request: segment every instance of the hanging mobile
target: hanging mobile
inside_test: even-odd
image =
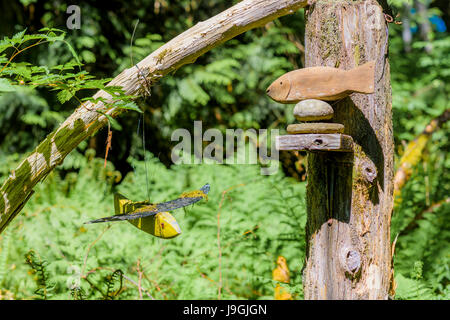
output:
[[[207,196],[210,189],[210,184],[205,184],[201,189],[189,192],[185,192],[176,199],[165,202],[153,204],[148,201],[144,201],[136,202],[128,199],[122,195],[117,193],[114,196],[114,205],[116,215],[98,219],[87,222],[85,224],[99,223],[113,221],[120,221],[127,220],[139,229],[157,237],[168,239],[173,238],[181,234],[181,230],[176,220],[168,211],[170,211],[188,206],[208,197]]]
[[[154,236],[166,239],[173,238],[181,234],[181,229],[177,221],[168,211],[170,211],[188,206],[197,202],[206,197],[210,189],[210,185],[206,184],[200,189],[189,192],[185,192],[176,199],[165,202],[154,204],[150,203],[150,195],[148,181],[147,161],[145,151],[145,139],[144,114],[142,114],[142,141],[144,152],[144,157],[145,171],[147,186],[147,194],[148,200],[144,201],[133,201],[118,193],[114,194],[114,207],[116,215],[98,219],[87,222],[85,224],[99,223],[113,221],[119,221],[126,220],[141,230]],[[139,67],[135,65],[138,70],[138,76],[143,78],[142,87],[144,96],[150,96],[150,85]],[[137,21],[133,31],[131,42],[132,42],[137,25],[139,21]],[[132,56],[132,49],[130,55],[131,62],[133,61]],[[110,147],[109,141],[107,152]],[[107,140],[110,141],[110,135]],[[105,158],[105,167],[106,165],[106,156]]]

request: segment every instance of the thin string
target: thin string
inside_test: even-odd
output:
[[[132,53],[133,55],[133,41],[136,29],[137,29],[137,25],[139,24],[139,20],[138,18],[134,27],[130,42],[130,57],[131,65],[134,65],[133,60]]]
[[[140,134],[139,133],[141,118],[140,116],[138,119],[137,129],[136,131],[136,135],[138,138]],[[137,175],[136,172],[136,167],[134,163],[132,162],[133,171],[135,176]]]
[[[130,41],[130,59],[131,65],[134,65],[133,60],[133,43],[135,32],[137,28],[138,22],[139,24],[139,19],[137,19],[137,20],[134,27]],[[140,127],[141,117],[138,118],[138,123],[136,132],[136,136],[139,137],[139,131]],[[136,177],[136,167],[133,163],[132,167],[133,167],[134,174]],[[144,150],[144,154],[145,156],[145,152]]]
[[[150,203],[150,194],[149,183],[147,165],[146,149],[145,136],[145,124],[144,111],[142,114],[142,144],[144,156],[144,164],[146,181],[147,193],[147,199]],[[139,23],[139,19],[137,19],[132,34],[130,42],[130,56],[131,64],[134,65],[133,60],[133,42],[136,30]],[[139,133],[141,118],[139,118],[136,135],[139,136]],[[143,76],[139,69],[137,65],[136,65],[139,75]],[[134,165],[133,169],[136,176],[136,169]]]
[[[144,164],[146,181],[147,191],[147,199],[150,203],[150,194],[149,183],[147,165],[146,149],[145,136],[145,124],[144,111],[142,114],[142,141],[144,156]]]
[[[103,199],[106,199],[107,195],[109,195],[109,187],[107,175],[106,176],[105,181],[104,193],[103,194]],[[110,130],[110,123],[108,120],[108,133]],[[106,167],[104,167],[105,173],[106,174],[106,169],[107,171]],[[105,147],[108,148],[108,146]],[[106,159],[106,154],[105,157]]]

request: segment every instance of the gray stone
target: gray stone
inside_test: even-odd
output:
[[[319,100],[313,99],[304,100],[299,102],[295,107],[293,112],[296,119],[300,121],[313,121],[328,120],[332,118],[334,113],[333,109],[327,102]]]

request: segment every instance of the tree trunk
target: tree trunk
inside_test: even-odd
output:
[[[348,70],[372,60],[376,61],[374,94],[353,94],[349,97],[336,102],[333,106],[335,113],[334,121],[345,125],[345,133],[354,139],[354,149],[352,153],[335,153],[331,152],[309,153],[307,173],[307,254],[303,274],[304,295],[306,299],[387,299],[392,274],[390,240],[390,221],[393,205],[393,152],[392,111],[389,62],[387,58],[388,42],[388,31],[382,9],[375,0],[358,1],[342,0],[317,0],[306,12],[306,33],[305,37],[306,67],[319,66],[337,67]]]
[[[176,37],[158,49],[141,61],[137,65],[125,70],[113,79],[108,85],[122,87],[126,94],[133,95],[139,95],[146,91],[146,83],[156,83],[160,78],[186,64],[193,63],[198,57],[228,40],[246,31],[264,24],[281,16],[293,13],[307,4],[307,0],[245,0],[209,19],[198,23],[194,26]],[[65,157],[82,141],[96,132],[107,124],[107,118],[100,111],[114,117],[118,117],[124,110],[113,108],[106,110],[102,102],[95,104],[89,102],[77,108],[73,114],[58,128],[47,136],[45,140],[41,142],[31,154],[24,158],[20,164],[10,175],[0,188],[0,234],[20,211],[33,193],[33,188],[38,182],[43,180],[55,167],[63,162]],[[93,98],[103,97],[107,100],[111,98],[105,91],[98,91]]]

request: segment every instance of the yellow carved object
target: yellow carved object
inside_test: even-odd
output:
[[[181,234],[181,229],[175,218],[168,212],[160,212],[155,215],[131,220],[127,220],[129,222],[139,229],[154,236],[166,239],[173,238]],[[115,214],[133,214],[141,212],[145,212],[155,210],[156,206],[148,203],[147,201],[137,202],[132,201],[120,194],[116,193],[114,197]]]
[[[277,257],[277,267],[273,270],[272,275],[272,280],[283,283],[290,283],[290,274],[286,259],[282,256]],[[275,300],[293,300],[292,296],[286,288],[277,283],[275,289],[275,294],[274,296]]]
[[[114,194],[114,201],[115,215],[86,222],[86,224],[99,223],[115,221],[122,221],[126,220],[139,229],[154,236],[166,239],[173,238],[181,234],[181,230],[175,218],[168,212],[194,204],[201,200],[206,198],[210,188],[210,184],[205,184],[201,189],[183,193],[180,197],[169,201],[153,204],[148,201],[133,201],[118,193]]]

